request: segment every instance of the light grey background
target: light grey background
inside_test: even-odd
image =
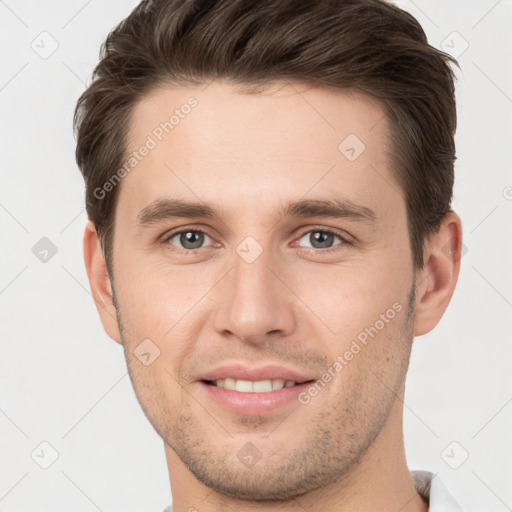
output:
[[[2,233],[0,291],[1,309],[0,402],[0,511],[9,512],[161,511],[171,498],[162,441],[145,418],[132,391],[121,347],[109,339],[103,330],[90,294],[82,256],[81,238],[86,219],[83,181],[74,161],[72,112],[96,62],[100,45],[110,29],[138,3],[132,0],[50,0],[45,2],[0,0],[2,57],[0,82],[1,158],[0,220]],[[439,475],[467,512],[501,512],[512,509],[512,341],[512,180],[510,152],[512,144],[512,0],[452,1],[405,0],[398,3],[418,18],[433,45],[457,55],[463,72],[457,71],[458,117],[455,209],[463,219],[466,248],[458,287],[445,317],[433,332],[415,340],[405,402],[405,438],[410,469],[428,469]],[[46,236],[57,248],[55,256],[39,241]]]

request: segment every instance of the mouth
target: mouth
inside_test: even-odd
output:
[[[249,415],[262,415],[274,412],[279,413],[285,408],[302,405],[299,401],[299,394],[307,389],[315,380],[310,372],[306,372],[281,365],[270,364],[255,366],[249,365],[244,362],[238,361],[225,364],[201,373],[197,381],[199,393],[203,394],[206,403],[219,407],[224,412]]]
[[[248,380],[229,378],[225,378],[212,380],[206,379],[198,381],[200,388],[205,395],[205,402],[219,407],[225,413],[233,413],[240,415],[253,416],[257,415],[284,414],[284,410],[289,411],[290,407],[302,407],[299,397],[301,392],[305,392],[315,380],[308,380],[301,382],[276,378],[260,380]]]
[[[259,381],[246,380],[231,378],[223,378],[225,379],[208,380],[201,381],[208,385],[217,387],[232,391],[236,391],[242,393],[267,393],[285,388],[289,388],[301,385],[307,383],[312,383],[313,380],[298,382],[293,380],[275,379],[257,380]]]

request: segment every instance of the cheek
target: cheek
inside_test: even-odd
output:
[[[116,275],[116,293],[122,317],[123,327],[131,334],[131,338],[149,338],[166,344],[185,328],[190,325],[190,319],[196,318],[201,311],[201,303],[203,299],[215,284],[215,275],[210,271],[200,271],[190,266],[179,268],[160,263],[156,264],[139,262],[125,265],[122,271]]]
[[[306,307],[308,316],[318,325],[325,327],[326,338],[341,349],[350,341],[376,324],[381,330],[390,331],[401,321],[400,312],[406,309],[408,296],[412,283],[397,265],[385,262],[383,258],[380,262],[360,262],[356,263],[320,266],[294,270],[295,276],[289,275],[288,279],[296,284],[294,290]]]
[[[358,305],[351,305],[354,309],[354,318],[345,329],[340,328],[327,344],[325,348],[328,352],[328,366],[323,374],[321,381],[328,382],[321,394],[334,409],[336,404],[342,406],[339,414],[355,418],[365,417],[364,411],[384,411],[395,395],[406,374],[411,345],[412,330],[406,316],[407,312],[406,305],[402,306],[401,302],[395,301],[390,307],[382,309],[382,313],[375,314],[367,312],[356,317]],[[320,409],[326,405],[318,401],[315,407]]]

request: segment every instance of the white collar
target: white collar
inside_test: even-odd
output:
[[[428,512],[464,512],[460,506],[449,492],[438,475],[428,471],[422,470],[414,470],[410,472],[417,491],[425,500],[429,502],[429,507]]]

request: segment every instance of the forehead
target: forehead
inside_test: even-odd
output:
[[[248,93],[229,82],[215,81],[203,87],[160,87],[144,97],[135,105],[130,119],[126,162],[134,152],[140,153],[123,182],[120,200],[142,208],[159,195],[171,194],[205,199],[218,197],[219,193],[227,200],[231,193],[240,202],[253,206],[257,198],[281,197],[285,194],[303,195],[309,192],[346,191],[352,200],[370,199],[388,193],[392,196],[400,192],[389,170],[387,161],[388,123],[384,108],[375,98],[353,91],[286,83],[275,84],[257,93]]]
[[[323,87],[314,87],[303,84],[279,82],[257,92],[246,92],[242,86],[225,81],[214,81],[202,87],[181,87],[161,86],[142,98],[134,107],[129,125],[130,138],[132,142],[140,141],[150,133],[157,139],[164,138],[172,132],[176,136],[186,131],[188,125],[193,125],[196,142],[205,144],[211,142],[219,143],[229,137],[229,147],[212,147],[207,151],[210,155],[220,148],[224,157],[227,149],[234,155],[247,152],[264,142],[272,149],[279,147],[282,153],[292,150],[296,153],[312,154],[310,145],[293,144],[314,135],[316,139],[322,136],[324,143],[318,147],[317,155],[323,154],[325,149],[337,149],[338,144],[349,129],[363,141],[371,144],[388,130],[384,107],[373,97],[349,89],[345,90]],[[372,133],[379,124],[379,129]],[[247,138],[249,132],[252,136]]]

